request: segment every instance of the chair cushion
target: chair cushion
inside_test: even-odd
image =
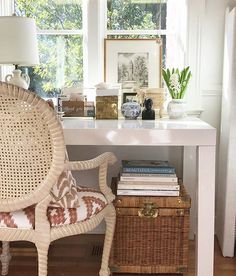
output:
[[[57,227],[59,226],[73,224],[77,222],[81,222],[91,218],[97,214],[104,209],[107,204],[107,201],[102,193],[90,188],[78,186],[77,185],[76,190],[79,204],[77,208],[66,208],[49,206],[47,214],[51,227]],[[35,206],[31,206],[21,210],[13,212],[0,212],[0,227],[16,228],[29,229],[34,229],[35,225]]]

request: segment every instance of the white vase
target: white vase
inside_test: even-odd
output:
[[[167,111],[169,116],[169,118],[173,119],[177,119],[182,118],[186,116],[186,101],[182,99],[172,99],[169,103],[167,107]]]
[[[11,73],[13,74],[9,74],[5,77],[5,81],[11,84],[21,87],[25,89],[28,89],[30,81],[30,79],[28,75],[27,74],[23,74],[20,69],[16,69]]]

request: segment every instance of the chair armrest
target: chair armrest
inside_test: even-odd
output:
[[[76,170],[78,171],[83,170],[87,170],[96,168],[103,164],[107,162],[110,165],[114,164],[116,161],[117,160],[115,156],[112,152],[107,152],[105,153],[104,153],[95,158],[89,160],[79,161],[70,161],[65,163],[64,170]]]
[[[79,170],[77,171],[99,168],[99,187],[101,191],[104,195],[109,203],[110,203],[115,199],[115,195],[112,192],[110,188],[107,184],[107,175],[108,165],[111,165],[115,163],[117,159],[116,159],[115,155],[111,152],[106,152],[93,159],[88,160],[84,161],[80,161],[66,162],[64,168],[64,170]]]

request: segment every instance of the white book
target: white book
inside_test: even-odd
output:
[[[123,173],[120,175],[127,177],[166,177],[170,178],[177,177],[176,174],[163,174],[147,173]]]
[[[117,191],[117,195],[123,195],[144,196],[179,196],[180,194],[181,193],[177,190],[132,190],[118,189]]]
[[[118,182],[117,188],[127,190],[127,189],[144,190],[180,190],[180,188],[179,184],[172,182],[174,183],[155,183],[139,182],[130,182],[126,181],[128,182]]]
[[[96,92],[96,96],[118,96],[119,94],[119,89],[115,89],[116,88],[112,89],[97,89]]]
[[[170,177],[156,176],[158,177],[152,176],[125,176],[121,175],[120,178],[121,181],[137,181],[154,182],[167,182],[172,183],[170,182],[178,183],[178,178],[176,177]]]

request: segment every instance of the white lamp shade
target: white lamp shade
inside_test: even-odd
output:
[[[34,19],[25,17],[11,16],[0,16],[0,64],[18,65],[25,66],[31,66],[39,64],[38,47],[37,38],[36,27]]]

